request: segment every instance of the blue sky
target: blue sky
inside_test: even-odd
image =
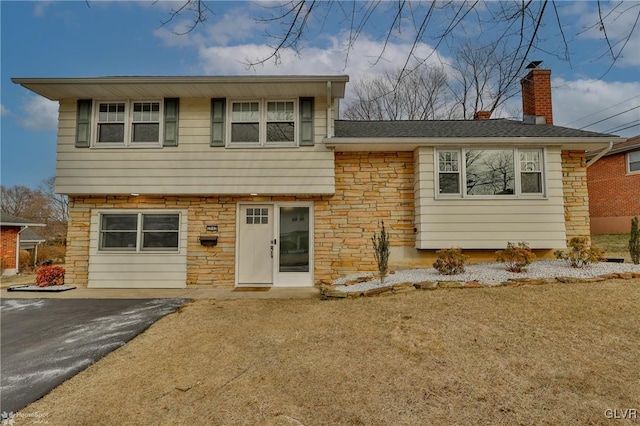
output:
[[[383,3],[372,15],[371,25],[364,29],[346,58],[344,46],[349,34],[341,15],[350,11],[350,2],[333,8],[331,19],[312,19],[300,54],[285,50],[277,67],[272,61],[250,69],[244,61],[267,56],[274,40],[264,37],[266,31],[274,33],[278,30],[252,20],[271,4],[263,2],[209,2],[212,12],[205,24],[187,35],[177,36],[173,32],[183,32],[189,22],[189,16],[181,16],[162,26],[172,8],[179,7],[181,1],[141,2],[109,2],[92,0],[88,4],[83,1],[0,2],[1,29],[0,122],[1,183],[6,186],[19,185],[34,187],[55,173],[56,129],[57,104],[42,98],[12,83],[11,77],[64,77],[130,75],[227,75],[250,74],[349,74],[352,81],[389,70],[404,62],[411,45],[411,30],[396,32],[384,52],[382,60],[373,65],[384,44],[380,29],[386,27],[396,2]],[[640,133],[640,28],[636,29],[617,63],[605,74],[611,63],[606,56],[607,47],[598,28],[590,28],[597,19],[596,2],[557,1],[556,5],[566,39],[570,42],[569,61],[561,60],[564,55],[558,26],[550,18],[541,28],[542,50],[533,51],[530,58],[543,60],[543,66],[552,70],[555,124],[578,128],[592,124],[587,130],[615,133],[629,137]],[[640,11],[640,1],[630,1],[615,9],[616,2],[604,4],[608,32],[613,41],[622,40]],[[446,63],[452,56],[446,45],[425,39],[418,47],[418,53],[434,63]],[[491,29],[468,25],[456,29],[464,37],[491,37]],[[511,111],[519,108],[520,98],[512,99]],[[411,2],[413,8],[425,7],[416,2]],[[429,28],[434,34],[439,28]],[[555,12],[545,15],[554,18]],[[623,44],[614,45],[614,51]]]

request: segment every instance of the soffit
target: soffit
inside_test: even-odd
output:
[[[167,97],[193,98],[212,97],[261,98],[276,97],[280,98],[305,96],[324,97],[327,93],[327,82],[331,82],[332,95],[335,99],[344,97],[345,86],[349,76],[240,76],[226,77],[108,77],[86,78],[13,78],[12,81],[50,100],[73,99],[136,99]]]

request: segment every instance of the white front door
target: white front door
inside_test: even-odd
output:
[[[273,204],[240,204],[238,212],[237,286],[254,286],[267,285],[294,287],[313,286],[313,203],[293,202],[284,202]]]
[[[239,222],[238,275],[238,285],[273,285],[273,258],[274,254],[273,239],[274,226],[273,221],[273,205],[241,205],[239,211]]]

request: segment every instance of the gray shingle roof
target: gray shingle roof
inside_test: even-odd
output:
[[[45,238],[44,238],[35,232],[30,228],[26,228],[28,229],[23,230],[21,234],[20,235],[20,242],[42,242],[46,241]]]
[[[335,137],[350,138],[411,138],[415,137],[434,138],[474,138],[523,137],[557,137],[578,138],[603,137],[617,137],[619,136],[550,125],[535,125],[507,119],[492,119],[488,120],[441,120],[419,121],[363,121],[335,120]]]
[[[36,226],[45,226],[44,224],[35,222],[30,220],[18,217],[2,212],[0,212],[0,222],[2,225],[27,226],[25,225]]]

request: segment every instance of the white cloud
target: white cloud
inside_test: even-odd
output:
[[[227,13],[212,25],[208,26],[206,31],[211,41],[217,45],[227,45],[232,41],[249,39],[253,37],[255,32],[263,26],[256,23],[255,19],[245,14]]]
[[[58,111],[58,102],[49,100],[39,96],[28,96],[21,109],[22,118],[19,121],[20,125],[31,130],[42,130],[49,131],[57,129]]]
[[[252,16],[248,14],[246,7],[233,9],[221,16],[215,16],[215,20],[208,20],[204,23],[199,24],[193,29],[195,16],[187,10],[171,18],[171,14],[179,7],[167,8],[164,24],[154,31],[154,35],[160,39],[168,46],[187,46],[191,45],[200,46],[213,43],[218,46],[225,46],[233,42],[244,41],[254,38],[258,34],[263,32],[266,24],[261,24]],[[215,15],[215,8],[208,10],[206,15]]]
[[[620,128],[640,120],[640,109],[636,109],[614,117],[613,116],[634,107],[640,105],[640,82],[609,82],[591,79],[581,79],[570,81],[559,79],[552,79],[554,124],[567,127],[580,128],[604,119],[602,122],[585,128],[585,130],[601,132],[606,132],[611,129]],[[613,133],[629,136],[640,133],[640,128],[637,127],[623,131],[614,131]]]
[[[390,43],[382,53],[384,44],[361,35],[348,51],[345,42],[348,34],[342,34],[328,39],[328,48],[305,47],[298,53],[290,49],[282,49],[277,65],[274,58],[252,68],[248,68],[247,62],[256,62],[272,55],[273,49],[265,44],[244,44],[232,46],[204,46],[199,49],[200,65],[205,74],[220,75],[230,75],[256,73],[263,74],[297,75],[304,74],[349,74],[353,80],[365,75],[377,74],[403,67],[412,45],[408,43]],[[446,60],[442,58],[427,44],[419,44],[416,49],[417,57],[426,58],[427,64],[439,64]]]
[[[10,110],[5,107],[4,105],[0,104],[0,116],[7,116],[11,115],[11,114]]]
[[[45,12],[47,7],[52,6],[53,2],[49,0],[43,0],[35,3],[34,9],[33,12],[34,16],[41,18],[45,16]]]
[[[196,44],[195,39],[198,36],[187,33],[189,29],[189,21],[184,20],[174,24],[173,28],[170,29],[166,26],[161,26],[154,31],[154,36],[160,39],[166,46],[173,47],[179,47],[188,46]]]

